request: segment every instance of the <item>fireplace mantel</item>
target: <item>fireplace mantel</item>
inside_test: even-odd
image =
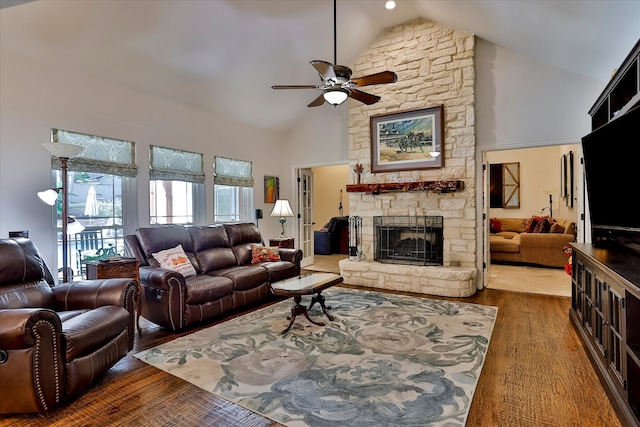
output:
[[[351,184],[346,186],[346,192],[374,194],[393,192],[426,191],[432,191],[438,193],[446,193],[455,192],[464,189],[464,182],[460,180],[455,180],[451,181],[425,181],[403,182],[389,183],[367,184]]]

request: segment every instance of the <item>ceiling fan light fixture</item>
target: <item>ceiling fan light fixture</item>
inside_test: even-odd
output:
[[[393,0],[389,0],[385,2],[385,7],[387,10],[391,10],[395,8],[396,6],[396,2]]]
[[[335,106],[339,105],[345,101],[348,97],[349,93],[344,89],[331,89],[324,92],[323,95],[325,101]]]
[[[431,157],[436,158],[442,154],[438,151],[430,151],[429,153]]]

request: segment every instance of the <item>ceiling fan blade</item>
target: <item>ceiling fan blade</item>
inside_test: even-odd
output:
[[[364,103],[365,104],[369,105],[373,104],[377,102],[381,99],[381,97],[374,95],[369,94],[353,88],[348,96],[352,98]]]
[[[388,71],[385,71],[377,73],[357,78],[351,79],[351,82],[355,84],[357,87],[371,85],[393,83],[397,81],[397,76],[394,72]]]
[[[271,87],[273,88],[271,89],[314,89],[318,88],[318,86],[312,85],[275,85]]]
[[[313,67],[317,70],[322,80],[325,81],[329,79],[335,80],[336,76],[334,68],[334,65],[326,61],[318,60],[314,60],[310,62]]]
[[[314,107],[323,105],[325,101],[324,96],[325,95],[321,94],[309,104],[308,103],[308,107]]]

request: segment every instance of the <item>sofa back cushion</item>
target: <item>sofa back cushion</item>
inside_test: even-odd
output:
[[[192,240],[196,259],[200,269],[199,273],[206,273],[224,268],[232,267],[237,265],[236,257],[231,247],[229,237],[225,227],[220,224],[208,226],[197,226],[189,227],[188,230]]]
[[[520,233],[525,231],[529,220],[528,218],[497,218],[500,222],[501,226],[501,231],[506,232],[511,232]]]
[[[224,224],[224,226],[227,231],[230,241],[231,248],[233,249],[238,265],[250,264],[252,260],[251,244],[263,245],[263,242],[259,229],[252,223],[237,223],[235,224]]]
[[[577,233],[575,222],[569,220],[554,218],[555,224],[559,224],[560,226],[564,227],[563,233],[572,235],[575,237]]]
[[[190,235],[186,227],[178,225],[162,225],[164,226],[146,227],[140,228],[136,231],[136,235],[143,253],[149,265],[156,267],[161,266],[153,256],[153,254],[181,245],[184,251],[196,269],[198,269],[194,254],[193,246]]]
[[[54,303],[53,293],[47,281],[48,269],[32,241],[25,238],[18,239],[0,239],[0,309],[45,307],[53,307]]]

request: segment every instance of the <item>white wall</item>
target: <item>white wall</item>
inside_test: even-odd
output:
[[[2,95],[0,103],[0,236],[6,237],[9,231],[26,229],[50,266],[56,265],[52,213],[52,209],[37,198],[36,193],[52,186],[50,155],[40,144],[49,141],[51,128],[57,128],[136,142],[136,158],[139,170],[137,184],[138,207],[137,224],[132,224],[133,229],[148,224],[148,151],[151,144],[204,153],[206,177],[206,223],[212,222],[213,213],[212,190],[212,164],[215,155],[254,161],[255,207],[265,210],[265,218],[260,221],[260,228],[265,238],[279,234],[279,224],[276,218],[269,218],[268,213],[273,206],[263,204],[263,175],[280,176],[281,194],[291,194],[292,188],[289,172],[290,161],[284,135],[236,123],[224,117],[209,114],[119,87],[110,86],[83,76],[65,74],[22,59],[3,51],[0,63],[0,91]],[[287,222],[287,228],[294,227]]]
[[[553,217],[576,221],[578,209],[575,203],[573,208],[567,207],[566,202],[560,195],[561,182],[560,177],[560,169],[561,157],[570,151],[574,152],[574,184],[576,175],[579,145],[568,145],[564,146],[553,146],[534,148],[494,151],[486,152],[487,163],[499,163],[520,162],[520,208],[511,209],[495,208],[490,209],[490,217],[529,217],[542,214],[541,209],[549,206],[549,193],[552,197],[553,207]],[[574,194],[577,194],[577,187],[574,185]],[[548,215],[549,211],[545,210],[543,215]]]
[[[588,111],[607,83],[602,82],[555,67],[537,62],[519,54],[478,38],[476,45],[476,83],[477,145],[481,150],[579,143],[581,137],[589,133],[591,128]],[[611,64],[612,69],[619,64]]]

